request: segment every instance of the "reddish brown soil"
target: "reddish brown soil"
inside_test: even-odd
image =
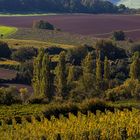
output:
[[[140,16],[136,15],[89,15],[83,14],[85,15],[64,15],[44,16],[34,16],[28,17],[30,16],[24,17],[0,17],[0,24],[8,25],[12,26],[21,27],[25,27],[29,28],[32,26],[32,22],[36,20],[40,20],[40,19],[49,21],[50,22],[56,26],[58,28],[62,29],[62,30],[67,32],[76,33],[84,35],[92,35],[98,37],[107,37],[111,34],[106,34],[104,33],[109,33],[115,30],[122,30],[129,31],[131,32],[127,33],[129,37],[130,37],[133,39],[140,39]],[[136,31],[131,31],[131,30],[135,30]]]
[[[17,72],[13,70],[9,70],[1,68],[0,69],[0,79],[12,79],[16,77],[16,74]]]
[[[16,74],[17,72],[13,70],[9,70],[1,68],[0,69],[0,79],[5,79],[6,80],[10,79],[8,80],[15,78],[16,76]],[[19,90],[21,88],[27,88],[30,93],[34,92],[33,91],[32,87],[28,85],[21,84],[11,83],[0,83],[0,87],[5,87],[14,86]]]

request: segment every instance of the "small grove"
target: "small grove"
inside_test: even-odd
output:
[[[101,54],[100,50],[96,50],[96,59],[93,59],[94,55],[92,52],[88,52],[85,58],[82,60],[81,65],[81,70],[80,77],[76,71],[75,73],[75,66],[66,62],[66,52],[64,52],[64,51],[60,53],[57,65],[54,69],[52,69],[51,64],[51,58],[42,48],[39,52],[38,56],[34,59],[33,70],[33,78],[32,82],[34,93],[34,98],[43,100],[45,99],[48,101],[54,100],[58,101],[57,100],[61,101],[62,100],[69,99],[73,101],[80,101],[87,98],[93,98],[97,97],[106,100],[116,101],[119,100],[132,99],[130,98],[138,99],[140,98],[139,89],[140,86],[139,79],[140,74],[139,73],[140,56],[139,52],[135,52],[133,56],[130,61],[131,61],[129,73],[129,78],[128,78],[121,83],[123,84],[118,84],[117,81],[113,81],[110,76],[111,70],[111,66],[110,62],[106,56],[101,61]]]

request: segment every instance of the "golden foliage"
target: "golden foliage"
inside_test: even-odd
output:
[[[31,123],[29,123],[24,117],[22,120],[22,124],[17,124],[13,118],[13,125],[9,126],[4,123],[1,124],[3,124],[0,128],[0,136],[1,140],[6,140],[19,139],[17,140],[29,139],[33,140],[40,139],[57,140],[55,139],[74,140],[98,140],[96,139],[105,140],[109,139],[112,140],[118,140],[125,139],[130,138],[128,139],[133,139],[139,136],[140,136],[140,111],[135,109],[131,111],[126,110],[122,111],[116,110],[114,113],[109,111],[107,111],[103,113],[99,111],[96,112],[96,115],[90,112],[89,111],[87,115],[81,114],[83,113],[78,112],[77,116],[73,116],[75,115],[69,113],[68,118],[67,118],[62,115],[60,115],[59,119],[58,119],[53,116],[49,120],[41,117],[41,122],[37,121],[35,117],[31,117]]]

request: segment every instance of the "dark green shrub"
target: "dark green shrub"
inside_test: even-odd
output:
[[[54,55],[59,54],[63,51],[65,51],[65,49],[59,47],[54,46],[50,47],[49,47],[44,51],[51,55]]]
[[[10,48],[9,48],[7,43],[3,42],[0,41],[0,57],[5,58],[10,58],[11,54],[11,52]]]
[[[11,56],[13,60],[17,61],[24,62],[27,60],[29,60],[33,58],[33,57],[37,55],[37,50],[33,48],[29,47],[22,47],[12,53],[12,56]]]
[[[116,41],[121,41],[125,40],[125,36],[126,37],[124,32],[122,31],[117,31],[113,32],[112,38]]]
[[[140,52],[140,44],[138,43],[134,43],[133,46],[132,44],[129,50],[129,51],[131,55],[132,57],[135,52]]]
[[[19,72],[17,73],[16,80],[17,82],[25,84],[31,84],[32,76],[33,78],[33,62],[31,61],[27,61],[23,63],[22,63],[19,68]]]
[[[54,30],[54,26],[48,22],[46,21],[41,20],[39,21],[34,21],[33,24],[33,28],[36,29],[43,29]]]
[[[111,60],[120,59],[128,57],[126,55],[126,54],[125,50],[116,46],[116,44],[114,44],[114,43],[110,41],[101,40],[97,42],[96,45],[96,49],[100,51],[101,58],[103,61],[105,57],[106,57]]]
[[[0,104],[11,105],[12,104],[21,102],[20,97],[20,95],[17,89],[15,88],[17,87],[10,87],[8,88],[0,88]]]
[[[68,50],[67,55],[67,61],[68,61],[74,64],[79,65],[81,64],[82,59],[84,59],[88,52],[95,51],[95,49],[89,46],[85,45],[85,46],[73,48]],[[94,54],[93,56],[95,56]]]
[[[128,99],[135,98],[139,99],[140,95],[139,93],[140,89],[139,86],[140,88],[140,84],[138,80],[133,79],[129,79],[127,80],[123,83],[123,84],[112,89],[108,89],[105,93],[106,95],[106,99],[108,100],[115,101],[120,100],[124,100]]]

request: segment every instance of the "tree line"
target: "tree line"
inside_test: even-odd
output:
[[[44,98],[50,101],[54,99],[60,100],[67,99],[74,96],[82,98],[83,95],[87,98],[94,97],[103,97],[103,98],[107,95],[111,100],[112,92],[114,92],[114,88],[119,87],[114,84],[114,87],[112,87],[110,72],[111,74],[111,66],[110,61],[106,56],[103,61],[102,59],[101,61],[100,51],[97,51],[96,58],[97,59],[93,59],[93,54],[92,52],[88,52],[85,58],[82,60],[81,65],[81,75],[78,77],[76,74],[75,69],[75,65],[74,65],[67,63],[66,58],[66,53],[67,52],[63,51],[59,54],[59,59],[56,67],[52,68],[51,56],[47,53],[45,53],[44,49],[40,49],[38,55],[34,60],[34,64],[33,78],[32,83],[34,91],[34,97],[40,99],[38,98],[42,99]],[[140,84],[135,81],[140,80],[140,74],[139,70],[140,62],[140,55],[137,51],[131,59],[130,70],[128,80],[129,78],[129,82],[126,84],[130,84],[132,81],[137,83],[136,87]],[[124,83],[127,81],[127,78],[121,86],[125,89]],[[118,96],[115,92],[113,96]],[[129,94],[125,94],[126,97],[126,95],[130,96]],[[95,60],[95,64],[94,66],[94,62]],[[120,96],[121,98],[121,93]]]

